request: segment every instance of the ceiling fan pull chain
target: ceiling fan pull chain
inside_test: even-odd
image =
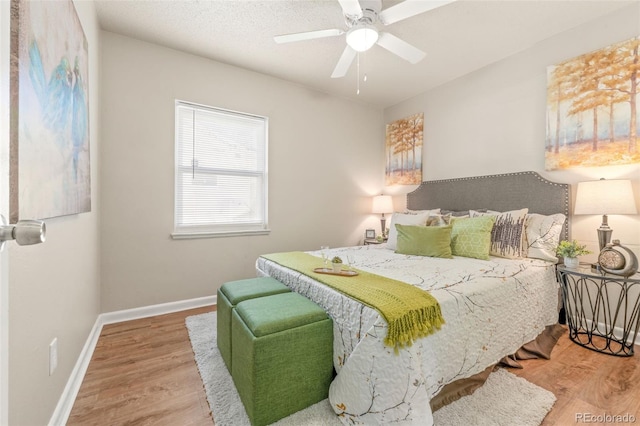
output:
[[[363,78],[363,80],[361,81],[365,82],[367,81],[366,64],[366,57],[367,56],[363,57],[363,67],[365,70]]]
[[[357,53],[357,89],[356,94],[359,95],[360,93],[360,53]]]

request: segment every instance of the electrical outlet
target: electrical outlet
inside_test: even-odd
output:
[[[49,347],[49,373],[50,377],[55,371],[57,367],[58,359],[58,351],[57,338],[54,338],[50,344]]]

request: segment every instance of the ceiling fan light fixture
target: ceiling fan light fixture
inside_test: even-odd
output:
[[[346,39],[347,44],[354,50],[358,52],[363,52],[371,48],[378,40],[378,30],[372,25],[363,24],[361,25],[357,25],[353,27],[347,32]]]

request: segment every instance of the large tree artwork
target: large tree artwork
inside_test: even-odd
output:
[[[639,53],[640,38],[635,38],[580,56],[548,68],[546,160],[546,169],[551,170],[584,167],[627,164],[640,162],[640,153],[637,146],[637,104],[640,62]]]
[[[422,180],[422,156],[424,113],[418,113],[406,118],[397,120],[391,123],[386,126],[386,134],[385,155],[386,159],[385,172],[385,185],[391,185],[397,184],[404,185],[420,184]]]

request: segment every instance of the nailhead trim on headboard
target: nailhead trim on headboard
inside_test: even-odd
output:
[[[414,210],[438,208],[453,210],[465,210],[486,208],[501,211],[513,210],[528,207],[530,212],[548,215],[556,213],[563,213],[567,218],[564,226],[563,239],[570,239],[570,185],[549,181],[533,171],[479,176],[427,181],[422,182],[417,189],[407,195],[407,207]]]

